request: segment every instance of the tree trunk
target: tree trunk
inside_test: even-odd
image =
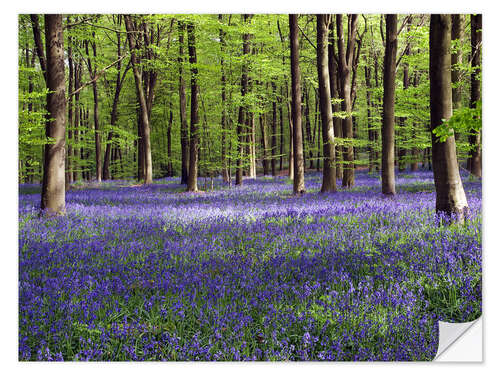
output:
[[[451,63],[452,69],[451,73],[452,87],[452,93],[453,109],[455,110],[461,108],[461,87],[459,86],[460,78],[460,68],[459,66],[462,62],[462,50],[461,46],[463,41],[463,34],[462,15],[458,14],[452,14],[452,32],[451,37],[452,41],[457,41],[457,48],[452,52],[451,57]],[[456,139],[458,139],[457,134],[455,134]]]
[[[336,14],[338,45],[339,71],[341,94],[343,100],[341,106],[342,110],[346,112],[346,116],[342,121],[343,138],[349,138],[349,143],[344,149],[344,168],[342,185],[347,188],[354,187],[354,153],[353,146],[351,142],[353,138],[353,134],[351,90],[352,85],[351,78],[354,56],[354,49],[358,15],[348,15],[348,35],[347,46],[344,42],[344,35],[342,15]]]
[[[46,52],[47,59],[46,82],[48,91],[47,98],[48,121],[46,123],[46,136],[54,139],[54,143],[46,144],[45,151],[41,200],[41,210],[50,215],[65,213],[65,134],[66,112],[64,57],[62,15],[47,15],[45,17]]]
[[[111,179],[110,168],[111,150],[113,137],[114,137],[113,129],[116,125],[118,118],[118,106],[120,94],[123,83],[123,81],[128,70],[126,69],[122,76],[121,73],[121,61],[118,61],[116,68],[117,68],[115,91],[113,100],[112,107],[110,122],[111,129],[108,133],[105,152],[103,170],[103,179],[106,180]],[[117,55],[119,59],[121,56],[121,37],[119,32],[117,32]]]
[[[198,191],[197,183],[198,169],[199,134],[198,133],[198,94],[199,90],[197,80],[198,70],[196,65],[197,61],[195,39],[195,29],[194,24],[188,23],[187,27],[188,39],[188,45],[189,61],[191,68],[191,110],[190,139],[189,170],[187,187],[187,191],[194,192]]]
[[[372,103],[371,95],[372,91],[371,76],[371,68],[367,62],[364,69],[365,73],[366,92],[367,110],[368,139],[369,143],[368,145],[369,161],[369,172],[374,172],[374,162],[375,158],[374,151],[374,138],[372,126],[372,121],[371,119],[372,115],[371,111]]]
[[[305,89],[305,117],[306,121],[305,128],[308,147],[309,153],[309,167],[310,169],[314,169],[314,158],[313,151],[314,144],[313,135],[311,127],[310,114],[310,101],[309,94],[306,86]],[[307,164],[306,161],[305,164]]]
[[[269,173],[269,168],[268,151],[269,149],[267,133],[267,129],[265,113],[261,113],[259,117],[259,121],[261,132],[261,142],[263,153],[262,163],[264,176],[268,175]]]
[[[171,139],[172,127],[173,121],[173,117],[172,104],[169,100],[169,117],[167,131],[167,155],[168,159],[167,168],[168,177],[172,177],[174,176],[172,160]]]
[[[142,142],[144,146],[145,165],[144,178],[144,184],[151,184],[153,175],[152,164],[150,134],[150,129],[146,99],[144,93],[142,83],[142,75],[137,65],[136,54],[136,45],[134,33],[134,27],[131,20],[130,15],[125,15],[124,18],[127,31],[127,35],[131,57],[130,57],[135,80],[136,90],[140,107],[140,116],[143,129],[144,142]]]
[[[273,80],[271,83],[273,95],[272,110],[272,124],[271,147],[271,172],[273,177],[276,176],[276,151],[277,144],[276,140],[277,134],[277,110],[276,85]]]
[[[284,132],[283,111],[283,87],[280,87],[280,97],[278,101],[279,105],[280,128],[280,165],[279,170],[282,171],[283,169],[283,165],[284,145]]]
[[[432,14],[430,25],[430,64],[429,68],[430,78],[430,102],[431,130],[433,130],[445,120],[449,119],[452,114],[451,62],[450,48],[451,40],[451,15]],[[440,142],[434,133],[431,133],[432,139],[432,160],[435,186],[436,190],[436,212],[445,214],[454,221],[463,222],[468,207],[460,176],[456,155],[455,139],[453,134],[444,142]]]
[[[329,77],[330,99],[339,99],[338,74],[338,67],[337,62],[335,59],[335,49],[334,26],[333,17],[329,25],[328,43],[328,65]],[[340,112],[341,108],[340,103],[336,102],[332,104],[332,110],[334,134],[338,138],[342,138],[342,119],[334,114]],[[342,152],[342,147],[335,147],[335,154],[336,166],[335,171],[336,179],[343,179]]]
[[[470,107],[475,108],[478,101],[481,101],[481,79],[480,81],[481,69],[482,19],[482,14],[477,14],[475,15],[471,15],[471,56],[472,54],[471,65],[473,71],[471,77],[471,84]],[[469,136],[469,141],[472,151],[470,158],[470,171],[475,177],[482,177],[482,162],[481,139],[481,132],[475,132]]]
[[[239,108],[238,116],[237,133],[238,155],[236,173],[236,185],[241,185],[243,181],[243,176],[244,140],[243,128],[245,123],[245,114],[246,106],[242,103]],[[244,99],[248,89],[248,66],[245,59],[246,55],[248,55],[250,51],[250,33],[243,33],[243,62],[241,80],[241,95]],[[245,24],[249,21],[251,16],[247,14],[243,14],[243,23]]]
[[[291,93],[292,101],[291,106],[292,112],[293,134],[293,147],[294,161],[293,165],[294,171],[294,179],[293,190],[294,194],[301,194],[305,192],[304,175],[303,137],[302,132],[301,96],[300,77],[299,56],[298,23],[296,14],[290,14],[289,17],[291,56],[291,72],[292,82]]]
[[[68,102],[68,119],[67,123],[68,131],[68,139],[66,153],[66,164],[65,187],[68,191],[73,181],[72,160],[73,148],[72,150],[73,128],[73,107],[74,99],[72,94]],[[72,51],[71,44],[71,37],[68,37],[68,66],[69,70],[68,79],[68,93],[70,94],[73,89],[74,81],[74,68]],[[68,15],[67,21],[70,22],[70,19]]]
[[[186,104],[185,83],[183,77],[183,67],[184,55],[183,46],[184,42],[185,24],[179,20],[178,24],[179,38],[179,55],[178,59],[179,67],[179,94],[180,110],[179,108],[180,116],[180,131],[181,153],[181,184],[186,184],[187,186],[189,167],[189,131],[186,113]]]
[[[226,105],[226,75],[224,63],[225,45],[225,34],[224,30],[220,27],[219,34],[221,49],[221,58],[220,62],[221,66],[221,98],[222,104],[221,127],[222,131],[221,148],[222,177],[225,183],[229,183],[230,181],[228,169],[228,163],[226,149],[226,137],[227,125],[226,112],[227,114]],[[218,20],[222,25],[223,19],[223,15],[219,13]]]
[[[102,178],[101,151],[100,139],[99,118],[99,105],[97,83],[96,75],[97,73],[97,67],[92,68],[92,62],[90,57],[88,48],[89,44],[89,41],[85,41],[85,45],[88,62],[89,74],[93,81],[92,85],[94,105],[93,106],[94,128],[95,150],[96,172],[96,178],[97,182],[101,182]],[[91,42],[93,52],[94,62],[97,54],[95,41]]]
[[[328,25],[330,16],[322,15],[317,15],[317,65],[320,106],[321,120],[322,125],[323,151],[324,162],[323,163],[323,176],[321,192],[336,192],[335,154],[334,133],[331,99],[329,64],[328,43]]]
[[[396,63],[397,41],[397,15],[390,14],[386,16],[386,37],[384,63],[384,87],[383,108],[382,131],[382,193],[386,195],[395,195],[395,190],[394,153],[394,139],[395,119],[394,115],[395,95],[395,81]]]

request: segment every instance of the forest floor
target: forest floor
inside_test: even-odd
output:
[[[309,172],[306,176],[307,193],[299,197],[291,196],[292,184],[286,177],[246,179],[242,187],[227,187],[217,178],[213,190],[200,194],[185,193],[177,178],[162,179],[149,186],[131,187],[131,181],[114,181],[67,191],[65,217],[38,218],[39,185],[19,185],[19,360],[417,360],[432,360],[438,348],[438,320],[457,322],[470,321],[481,315],[481,183],[463,178],[471,213],[465,225],[440,226],[434,212],[435,199],[432,171],[397,173],[397,196],[385,199],[380,192],[380,178],[366,172],[356,172],[356,187],[330,194],[318,194],[322,174]]]

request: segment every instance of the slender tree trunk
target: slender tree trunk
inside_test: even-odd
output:
[[[302,132],[301,94],[300,79],[299,54],[298,26],[297,15],[295,14],[290,14],[289,17],[291,56],[291,73],[292,81],[291,94],[292,100],[291,107],[292,111],[293,133],[293,147],[294,161],[293,165],[294,171],[294,181],[293,188],[294,194],[301,194],[305,192],[304,175],[303,137]]]
[[[168,158],[167,169],[168,177],[173,177],[174,175],[173,166],[172,161],[171,138],[173,119],[173,115],[172,104],[170,100],[169,102],[169,117],[167,131],[167,154]]]
[[[352,140],[353,136],[352,108],[351,91],[352,86],[351,77],[353,64],[355,40],[357,26],[358,14],[348,15],[348,36],[347,45],[344,41],[344,35],[342,15],[337,13],[336,18],[338,48],[340,87],[341,95],[343,100],[341,106],[342,110],[348,114],[342,121],[343,137]],[[352,143],[350,142],[344,149],[344,168],[342,185],[347,188],[354,187],[354,151]]]
[[[103,168],[103,179],[107,180],[111,178],[110,170],[110,166],[111,152],[112,142],[114,135],[113,130],[116,125],[118,118],[118,106],[120,94],[123,83],[124,78],[128,70],[126,69],[122,76],[121,73],[121,61],[118,61],[116,68],[117,68],[115,91],[113,100],[112,107],[110,122],[111,129],[108,133],[105,152]],[[117,32],[117,55],[119,59],[122,53],[121,48],[121,37],[119,32]]]
[[[92,68],[92,63],[88,48],[90,42],[86,40],[85,45],[88,62],[89,73],[93,81],[92,85],[93,93],[94,104],[93,108],[94,126],[95,151],[96,169],[96,178],[97,182],[101,182],[102,178],[101,151],[100,139],[99,116],[99,106],[97,82],[96,77],[97,71],[97,67]],[[97,56],[96,45],[95,41],[92,41],[91,44],[93,52],[94,62]]]
[[[328,25],[330,16],[322,15],[317,15],[317,65],[320,106],[321,120],[322,125],[323,151],[324,160],[323,165],[323,176],[321,192],[336,192],[335,154],[334,133],[331,99],[329,63],[328,44]]]
[[[330,98],[333,99],[339,99],[338,74],[338,66],[335,57],[334,21],[332,17],[329,28],[328,41],[328,66],[329,76]],[[337,102],[332,103],[332,110],[334,133],[337,138],[342,138],[342,119],[334,114],[340,112],[341,108],[340,104]],[[342,152],[342,147],[335,147],[335,155],[336,163],[335,174],[337,179],[343,179]]]
[[[314,159],[313,150],[312,152],[314,145],[313,134],[311,129],[310,112],[310,101],[309,94],[307,88],[303,91],[305,91],[305,117],[306,121],[305,128],[307,141],[308,145],[309,155],[309,167],[310,169],[314,169]],[[305,164],[307,164],[306,161]]]
[[[384,87],[383,110],[382,133],[382,193],[386,195],[395,195],[395,190],[394,153],[394,139],[395,119],[394,115],[395,95],[395,81],[396,63],[397,41],[397,15],[389,14],[386,17],[386,42],[384,62]]]
[[[134,27],[131,20],[130,15],[125,15],[124,18],[127,31],[127,36],[131,57],[130,56],[136,88],[136,92],[138,96],[138,100],[140,104],[140,112],[143,129],[144,142],[142,142],[144,146],[145,163],[144,184],[151,184],[153,175],[152,164],[150,134],[150,130],[146,98],[145,99],[142,83],[142,75],[137,65],[136,54],[136,45],[134,33]]]
[[[244,140],[243,128],[245,123],[245,105],[241,104],[239,108],[238,116],[237,133],[238,155],[236,173],[236,185],[241,185],[243,181],[243,176]],[[241,95],[243,99],[248,91],[248,66],[245,59],[242,66],[241,85]],[[243,58],[250,53],[250,33],[243,33]],[[251,16],[247,14],[243,14],[243,23],[246,24],[250,20]]]
[[[277,144],[276,140],[277,136],[277,110],[276,85],[274,81],[271,82],[273,95],[272,110],[272,124],[271,147],[271,172],[273,177],[276,176],[276,151]]]
[[[430,25],[430,64],[429,68],[430,78],[430,102],[431,130],[433,130],[445,120],[449,119],[452,114],[451,62],[450,48],[451,40],[451,15],[432,14]],[[432,139],[432,160],[436,193],[436,212],[450,216],[453,221],[463,222],[468,209],[467,200],[462,185],[456,155],[455,139],[453,134],[444,142],[440,142],[434,133],[431,133]]]
[[[456,49],[452,51],[451,58],[451,63],[452,69],[451,73],[452,87],[452,93],[453,109],[456,110],[461,107],[461,87],[459,86],[460,80],[460,68],[459,66],[462,62],[462,50],[461,46],[463,42],[463,35],[462,14],[452,14],[452,33],[451,37],[452,41],[456,41],[458,45]],[[457,141],[458,139],[458,134],[454,134]]]
[[[196,64],[197,64],[195,30],[194,24],[190,23],[187,26],[189,61],[191,68],[191,115],[190,138],[189,170],[187,187],[187,191],[194,192],[198,191],[197,183],[198,169],[199,134],[198,133],[198,95],[199,89],[197,81],[198,71]]]
[[[481,70],[482,20],[482,15],[480,14],[473,15],[471,17],[471,65],[473,71],[471,77],[471,84],[470,107],[475,108],[478,101],[481,101],[481,82],[480,78]],[[475,132],[469,136],[469,141],[472,151],[470,158],[470,172],[477,177],[482,177],[482,162],[481,139],[481,132]]]
[[[46,14],[45,19],[46,53],[47,59],[46,81],[49,92],[47,96],[47,107],[49,120],[46,124],[46,136],[54,139],[54,143],[45,144],[45,152],[41,201],[41,210],[48,214],[65,214],[65,134],[66,112],[64,57],[62,15],[52,15]]]
[[[68,139],[66,153],[66,164],[65,187],[68,191],[73,181],[72,160],[73,148],[72,150],[73,128],[73,107],[74,99],[72,94],[68,102],[68,120],[67,124],[68,130]],[[70,95],[73,88],[74,83],[74,68],[72,51],[71,44],[71,36],[68,39],[68,66],[69,70],[68,79],[68,92]],[[68,23],[70,22],[70,16],[67,17]]]
[[[226,106],[226,75],[224,62],[225,46],[225,34],[224,30],[220,27],[219,34],[221,50],[221,58],[220,62],[221,68],[221,96],[222,104],[221,127],[222,131],[221,148],[222,177],[224,182],[229,183],[228,162],[227,158],[226,145],[226,140],[227,122],[226,115],[227,111]],[[223,19],[223,15],[219,13],[218,20],[222,25]]]
[[[318,93],[319,89],[315,89],[315,126],[317,130],[317,150],[316,169],[318,173],[320,170],[321,150],[321,138],[322,126],[321,126],[319,118],[320,118],[319,113],[319,106]]]
[[[183,67],[184,55],[183,46],[184,42],[185,24],[179,20],[178,24],[179,36],[179,55],[178,59],[179,67],[179,81],[180,123],[181,159],[181,184],[186,184],[187,186],[189,167],[189,131],[186,113],[186,104],[185,83],[183,77]]]
[[[283,111],[283,87],[280,87],[280,97],[278,101],[279,105],[280,128],[280,165],[279,170],[282,171],[283,169],[283,165],[284,145],[284,132]]]
[[[374,161],[375,157],[374,152],[374,137],[372,127],[372,115],[371,111],[372,103],[371,92],[372,94],[371,73],[371,68],[367,62],[364,69],[365,73],[366,90],[367,112],[368,134],[368,138],[369,142],[368,146],[369,160],[369,172],[373,172],[374,168]]]
[[[263,153],[262,166],[263,164],[263,172],[265,176],[269,174],[269,166],[268,153],[269,147],[268,143],[267,130],[266,118],[265,113],[261,113],[259,117],[259,121],[261,132],[261,142]]]

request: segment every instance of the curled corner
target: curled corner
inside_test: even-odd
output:
[[[451,361],[482,362],[482,316],[472,322],[458,323],[453,323],[438,321],[439,329],[439,346],[434,361]],[[452,345],[453,351],[449,350]]]

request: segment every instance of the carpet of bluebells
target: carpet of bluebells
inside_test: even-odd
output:
[[[125,180],[75,187],[67,192],[67,216],[39,219],[39,185],[20,185],[19,202],[19,360],[119,360],[230,361],[257,360],[416,361],[432,360],[438,348],[438,321],[463,322],[475,319],[481,315],[481,183],[462,176],[471,212],[465,225],[440,225],[434,213],[435,195],[431,171],[397,174],[397,195],[393,198],[382,197],[379,177],[365,172],[356,173],[356,188],[320,195],[321,174],[306,174],[307,193],[300,197],[291,196],[292,186],[286,177],[247,179],[242,187],[228,187],[216,179],[213,191],[186,194],[178,178],[161,179],[149,186],[134,186]]]

